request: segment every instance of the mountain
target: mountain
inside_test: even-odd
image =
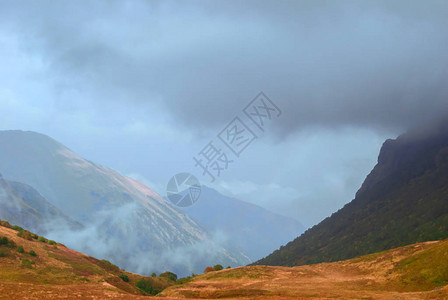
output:
[[[3,179],[0,173],[0,219],[8,220],[13,223],[26,228],[34,228],[35,232],[44,235],[47,231],[46,225],[51,224],[63,224],[63,226],[74,230],[78,229],[82,229],[82,225],[74,221],[65,215],[58,209],[52,205],[35,190],[31,186],[17,182],[8,181]]]
[[[60,298],[71,299],[79,297],[85,299],[104,299],[108,298],[121,299],[148,299],[141,296],[160,291],[175,283],[163,275],[156,277],[146,277],[124,271],[107,261],[94,258],[68,248],[63,245],[26,231],[16,227],[12,227],[6,222],[0,220],[0,299],[49,299]],[[143,281],[147,285],[140,285]]]
[[[171,270],[182,275],[201,271],[205,264],[242,265],[251,261],[245,254],[227,249],[212,237],[208,232],[189,217],[166,201],[159,195],[141,182],[121,175],[115,171],[84,159],[79,156],[58,142],[44,135],[33,132],[15,131],[1,131],[0,136],[0,171],[8,180],[21,182],[31,186],[41,195],[64,214],[84,226],[83,230],[74,231],[60,224],[54,226],[47,234],[49,238],[60,241],[74,249],[96,257],[106,258],[131,271],[142,273],[158,272]]]
[[[357,193],[355,199],[338,211],[294,240],[254,264],[261,265],[278,265],[289,266],[341,260],[418,242],[448,238],[448,131],[445,126],[429,131],[410,132],[401,136],[394,140],[387,140],[383,145],[378,158],[378,162]]]
[[[213,230],[215,234],[229,240],[240,247],[253,261],[255,261],[267,255],[277,248],[303,232],[304,228],[299,222],[291,218],[285,217],[268,211],[258,206],[233,198],[225,196],[213,189],[202,185],[201,195],[199,199],[194,205],[183,208],[184,212],[198,222]]]

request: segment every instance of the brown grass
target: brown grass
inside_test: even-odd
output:
[[[313,298],[324,299],[331,298],[354,299],[448,299],[448,288],[443,280],[445,275],[441,270],[448,270],[448,241],[422,243],[365,256],[346,261],[295,267],[279,267],[263,266],[243,267],[205,274],[197,277],[190,282],[180,286],[172,286],[162,292],[160,296],[202,298],[255,299],[288,299]],[[425,274],[427,277],[417,276],[418,280],[413,280],[417,274]],[[405,260],[410,261],[402,266]]]

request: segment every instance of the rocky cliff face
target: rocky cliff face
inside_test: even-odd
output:
[[[367,177],[365,181],[357,193],[357,197],[366,192],[380,182],[394,174],[409,178],[417,177],[422,173],[437,166],[438,163],[445,159],[444,153],[448,144],[448,130],[443,127],[437,128],[434,132],[426,133],[409,133],[401,136],[395,140],[389,139],[384,142],[379,155],[377,164],[372,171]]]

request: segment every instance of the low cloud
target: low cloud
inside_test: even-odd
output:
[[[392,4],[386,1],[365,2],[353,1],[274,2],[268,1],[246,2],[236,9],[227,3],[198,1],[187,4],[171,2],[112,2],[105,4],[89,1],[66,5],[43,1],[38,4],[3,4],[1,24],[6,28],[16,28],[10,33],[21,51],[32,59],[40,61],[40,75],[51,81],[60,98],[60,103],[74,100],[76,95],[67,91],[77,91],[100,103],[115,101],[136,104],[163,110],[179,124],[197,132],[206,127],[219,127],[236,113],[262,89],[282,107],[285,113],[281,121],[276,123],[277,135],[287,135],[310,125],[327,126],[349,125],[400,130],[446,116],[445,104],[448,96],[446,44],[448,23],[442,12],[448,12],[448,3],[439,1],[419,2],[397,1]]]
[[[106,259],[126,270],[149,276],[154,272],[159,274],[166,271],[176,272],[180,276],[186,276],[192,273],[201,273],[207,264],[218,263],[234,266],[241,266],[241,261],[234,258],[243,259],[247,263],[251,262],[249,258],[241,253],[239,257],[234,256],[238,250],[229,248],[232,239],[218,232],[211,234],[206,238],[184,245],[174,245],[170,248],[155,249],[150,245],[143,245],[138,232],[132,226],[132,219],[136,217],[136,210],[142,209],[134,202],[111,209],[106,209],[96,212],[93,221],[82,229],[76,230],[68,228],[63,224],[52,222],[44,225],[47,229],[46,237],[62,243],[71,248],[99,259]]]

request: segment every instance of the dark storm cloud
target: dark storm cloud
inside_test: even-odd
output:
[[[14,2],[9,6],[3,3],[0,24],[17,36],[20,42],[28,46],[22,50],[41,58],[47,66],[48,76],[54,79],[59,89],[74,88],[90,93],[100,103],[111,101],[126,101],[159,106],[167,110],[171,117],[192,129],[221,127],[261,90],[273,99],[284,111],[283,117],[276,124],[279,134],[287,134],[309,125],[328,126],[348,125],[399,130],[445,116],[448,96],[448,59],[446,55],[448,46],[448,3],[444,1],[292,1],[243,1],[146,2],[135,1],[107,2],[89,1],[68,3],[67,2]]]

